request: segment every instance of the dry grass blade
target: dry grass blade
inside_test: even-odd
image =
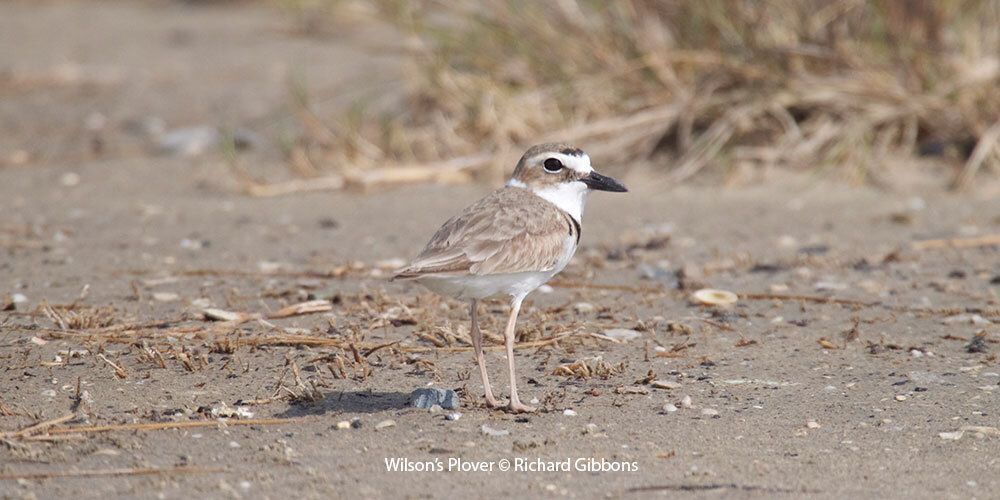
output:
[[[268,319],[278,319],[330,311],[334,308],[332,304],[329,300],[314,300],[288,306],[267,315]]]
[[[1000,233],[976,237],[962,238],[934,239],[924,240],[913,243],[912,248],[919,251],[928,250],[937,250],[951,248],[970,248],[996,246],[1000,246]]]
[[[961,190],[969,188],[973,183],[974,178],[993,153],[1000,152],[1000,121],[997,121],[986,131],[981,136],[964,167],[953,183],[952,188]]]
[[[287,425],[303,422],[303,418],[286,418],[282,419],[247,419],[243,420],[223,419],[208,421],[198,421],[151,423],[120,424],[70,427],[50,429],[46,434],[51,435],[74,434],[88,434],[121,431],[149,431],[190,428],[213,427],[242,426]]]
[[[0,480],[25,480],[76,477],[136,476],[183,474],[200,474],[224,472],[226,468],[220,467],[179,466],[163,468],[123,468],[88,470],[65,470],[34,472],[10,472],[0,473]]]
[[[863,306],[861,307],[881,305],[879,303],[850,299],[820,296],[790,294],[768,293],[740,293],[739,298],[743,300],[783,300],[822,303],[826,303],[855,306]]]
[[[409,43],[406,52],[416,70],[407,75],[410,93],[399,105],[352,111],[348,116],[319,117],[309,108],[306,94],[299,94],[303,136],[289,156],[290,169],[305,176],[318,169],[338,169],[335,188],[383,185],[399,182],[448,182],[439,175],[448,158],[481,158],[485,167],[492,157],[541,140],[584,141],[592,156],[628,164],[653,158],[660,165],[677,165],[669,177],[674,183],[711,170],[781,167],[807,169],[838,167],[845,177],[863,182],[877,182],[887,161],[897,157],[936,156],[945,164],[965,163],[955,187],[967,187],[984,167],[1000,168],[998,117],[1000,113],[1000,63],[995,48],[1000,32],[1000,9],[993,1],[917,0],[910,2],[867,2],[840,0],[717,3],[674,0],[623,0],[616,2],[401,2],[394,0],[362,0],[371,16],[395,26]],[[308,179],[258,192],[263,195],[313,189]],[[334,11],[342,2],[317,0]]]
[[[272,197],[309,192],[326,191],[336,191],[344,188],[347,182],[342,175],[329,175],[323,177],[294,179],[282,182],[269,184],[262,184],[254,182],[245,184],[244,189],[247,194],[256,197]]]
[[[108,359],[103,353],[99,353],[97,357],[113,368],[116,376],[120,379],[127,379],[127,374],[124,368]]]
[[[0,433],[0,438],[26,437],[38,433],[56,425],[66,422],[74,418],[76,414],[68,414],[60,417],[35,424],[17,431],[5,433]]]

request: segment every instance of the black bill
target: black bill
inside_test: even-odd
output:
[[[602,175],[593,170],[589,175],[581,179],[590,189],[594,190],[614,192],[628,192],[627,188],[620,182],[610,177]]]

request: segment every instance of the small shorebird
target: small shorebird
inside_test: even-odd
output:
[[[482,336],[477,319],[478,300],[494,296],[510,296],[511,309],[505,333],[505,339],[510,379],[510,399],[508,410],[514,412],[533,412],[535,408],[523,404],[518,397],[513,352],[516,322],[523,299],[531,292],[546,282],[566,266],[577,248],[581,232],[581,217],[588,193],[593,190],[624,192],[628,190],[619,182],[594,171],[586,154],[579,149],[562,144],[550,144],[532,146],[521,158],[505,187],[494,192],[465,209],[462,213],[446,222],[434,235],[421,253],[407,266],[397,271],[392,279],[411,279],[440,294],[470,301],[471,335],[488,405],[493,408],[501,406],[492,391],[485,364]]]

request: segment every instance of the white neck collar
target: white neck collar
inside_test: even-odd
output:
[[[549,187],[533,190],[533,193],[550,202],[573,217],[577,222],[582,223],[582,216],[583,210],[589,189],[587,185],[579,181],[575,181],[557,184]],[[511,179],[506,185],[514,187],[527,188],[525,184],[519,180]]]

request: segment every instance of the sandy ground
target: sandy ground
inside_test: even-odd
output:
[[[636,169],[625,176],[628,195],[596,194],[587,208],[581,250],[551,291],[532,294],[521,317],[517,363],[523,399],[537,398],[544,411],[525,417],[485,409],[467,338],[467,305],[437,298],[411,284],[386,282],[384,268],[415,254],[441,222],[489,190],[489,186],[421,186],[373,194],[322,193],[258,200],[234,192],[228,171],[213,154],[193,159],[150,155],[142,140],[128,137],[126,123],[155,115],[172,127],[203,123],[248,127],[264,135],[287,98],[287,73],[306,67],[318,88],[333,89],[366,72],[390,80],[395,66],[352,47],[349,37],[312,39],[289,35],[280,16],[258,8],[197,8],[171,4],[86,10],[73,3],[33,8],[17,3],[0,6],[0,46],[23,48],[0,55],[3,68],[50,77],[53,68],[72,61],[83,74],[116,74],[114,83],[62,81],[26,88],[9,79],[2,89],[3,155],[30,150],[31,164],[0,166],[0,295],[26,299],[0,316],[0,433],[72,413],[58,428],[112,424],[208,422],[205,427],[52,434],[49,441],[6,435],[0,442],[0,497],[313,497],[432,497],[489,493],[531,496],[812,497],[996,498],[1000,465],[998,334],[1000,275],[997,246],[915,250],[912,243],[935,238],[967,238],[1000,233],[1000,201],[994,188],[959,197],[936,189],[889,192],[792,177],[740,189],[663,186]],[[265,313],[315,298],[332,302],[332,310],[282,319],[221,324],[203,319],[204,308]],[[407,406],[408,393],[425,386],[459,390],[461,419]],[[690,303],[689,294],[703,285],[745,294],[732,308],[710,308]],[[269,420],[243,426],[211,423],[223,403]],[[568,472],[501,471],[504,460],[571,464]],[[444,472],[390,472],[386,458],[443,464]],[[506,306],[498,301],[484,306],[486,334],[497,340]],[[44,478],[30,474],[155,469],[158,474]],[[94,152],[86,121],[97,110],[110,122],[100,135],[107,147]],[[488,354],[492,377],[505,395],[504,355],[494,347]],[[559,367],[580,362],[597,369],[590,377],[559,376]],[[636,330],[638,338],[619,343],[593,336],[617,328]],[[636,470],[601,472],[586,469],[592,461]],[[70,324],[61,326],[39,310],[46,303]],[[457,461],[493,471],[447,471]],[[87,30],[74,21],[85,13],[94,24]],[[58,26],[43,38],[33,26]]]

